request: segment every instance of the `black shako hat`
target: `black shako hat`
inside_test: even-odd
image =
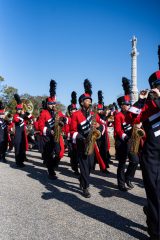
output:
[[[160,86],[160,70],[159,70],[155,72],[148,78],[150,79],[148,79],[150,86],[151,89],[157,87],[159,84]]]
[[[68,107],[68,110],[69,112],[73,110],[77,110],[76,103],[77,105],[77,94],[74,90],[71,94],[71,103]]]
[[[79,98],[79,102],[80,106],[82,106],[82,102],[86,99],[90,99],[92,102],[91,94],[92,96],[92,87],[91,82],[87,79],[85,79],[84,82],[84,87],[85,93],[82,94]]]

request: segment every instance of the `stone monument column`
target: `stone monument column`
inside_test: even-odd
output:
[[[138,96],[137,81],[137,57],[139,53],[138,54],[136,46],[137,42],[137,39],[134,35],[131,41],[132,43],[131,60],[131,103],[133,104],[138,100]]]

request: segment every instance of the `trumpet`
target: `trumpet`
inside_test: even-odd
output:
[[[156,93],[151,89],[144,89],[146,90],[141,90],[140,93],[140,95],[144,95],[145,96],[148,92],[147,99],[152,99],[156,98]]]

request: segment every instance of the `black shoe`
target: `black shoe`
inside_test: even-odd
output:
[[[8,162],[7,161],[4,157],[3,159],[0,159],[0,161],[2,161],[4,163]]]
[[[121,191],[126,192],[127,190],[128,189],[124,186],[118,186],[118,189]]]
[[[3,159],[3,163],[7,163],[7,160],[5,159]]]
[[[52,172],[48,174],[48,178],[52,180],[56,180],[57,178],[56,173],[57,172],[53,171]]]
[[[85,189],[83,189],[83,196],[86,198],[90,198],[91,196],[90,192],[89,194],[89,189],[87,188]]]
[[[111,172],[107,169],[103,169],[105,170],[101,170],[102,172],[106,174],[110,174]]]
[[[134,187],[134,185],[130,182],[132,181],[126,181],[126,185],[130,188],[128,189],[133,189]]]
[[[56,180],[57,178],[57,176],[49,174],[48,177],[48,178],[52,180]]]
[[[22,161],[22,163],[16,163],[16,165],[18,168],[22,168],[26,166],[25,165]]]

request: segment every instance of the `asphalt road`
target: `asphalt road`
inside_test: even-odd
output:
[[[41,160],[40,155],[37,151],[27,152],[28,161],[23,169],[17,169],[15,166],[14,154],[12,151],[7,157],[7,163],[0,162],[0,240],[92,240],[112,240],[139,239],[143,240],[148,239],[146,229],[145,216],[142,209],[146,202],[142,179],[140,169],[137,170],[135,178],[135,188],[127,192],[120,192],[117,188],[116,177],[117,161],[113,159],[113,163],[110,168],[110,174],[105,174],[100,172],[97,164],[96,169],[91,175],[90,180],[91,184],[90,186],[91,198],[87,199],[82,196],[79,187],[79,183],[77,178],[71,170],[68,157],[66,155],[61,161],[57,172],[58,180],[49,180],[47,176],[47,171]]]

